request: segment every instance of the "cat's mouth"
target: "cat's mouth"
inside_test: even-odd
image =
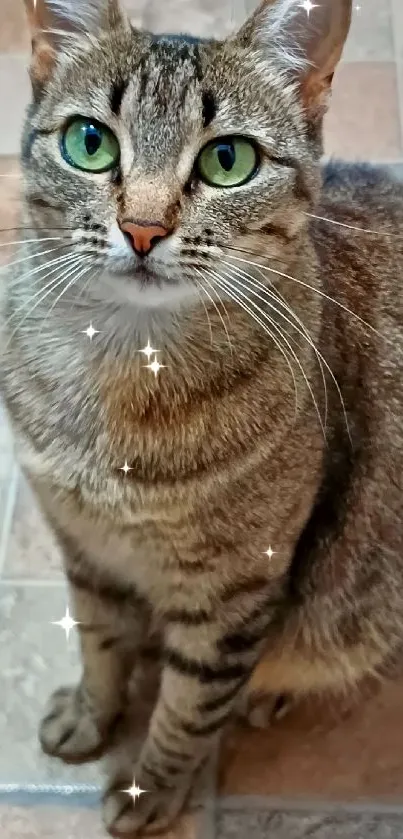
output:
[[[159,288],[168,285],[173,286],[179,281],[170,275],[163,269],[159,270],[145,265],[137,265],[118,272],[118,276],[131,285],[136,284],[143,289],[148,287]]]

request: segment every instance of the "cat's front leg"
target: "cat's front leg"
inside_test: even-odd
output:
[[[270,616],[266,596],[264,609],[249,602],[249,614],[239,621],[240,603],[231,621],[225,617],[229,604],[222,604],[217,619],[195,626],[178,624],[169,626],[165,635],[165,659],[158,701],[152,717],[147,738],[131,776],[119,775],[112,779],[104,799],[104,820],[109,831],[115,836],[156,833],[167,828],[182,809],[190,791],[196,774],[210,754],[219,734],[232,714],[241,690],[248,678],[259,656]],[[132,787],[133,783],[145,792],[135,801],[124,791]]]
[[[56,691],[50,699],[41,724],[39,734],[42,747],[45,752],[59,757],[67,762],[77,762],[93,759],[101,754],[106,746],[112,726],[124,705],[128,679],[133,667],[136,651],[144,635],[144,617],[137,609],[113,595],[113,591],[108,595],[101,595],[91,590],[89,581],[85,586],[70,582],[70,596],[80,638],[83,673],[79,686],[64,687]]]

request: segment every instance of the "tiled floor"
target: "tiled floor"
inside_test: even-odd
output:
[[[362,696],[348,697],[338,703],[307,703],[267,733],[231,732],[224,741],[217,773],[209,779],[217,794],[207,796],[205,809],[187,817],[168,839],[303,839],[308,836],[317,839],[403,839],[403,728],[401,724],[403,701],[403,680],[396,680],[384,685],[369,684]],[[50,623],[62,617],[67,601],[57,548],[40,517],[30,491],[20,478],[13,459],[11,437],[0,413],[0,671],[2,678],[0,710],[0,834],[3,839],[83,839],[103,837],[96,792],[102,780],[100,766],[68,768],[41,755],[36,743],[36,726],[45,698],[54,686],[76,679],[78,668],[75,636],[67,643],[61,630]],[[344,61],[337,76],[332,107],[326,123],[326,152],[385,161],[402,161],[403,63],[403,0],[360,0]],[[0,155],[16,154],[22,109],[29,94],[25,68],[28,42],[20,2],[1,0],[0,23]],[[228,31],[232,18],[241,20],[254,1],[180,0],[131,0],[132,14],[148,26],[164,30],[186,29],[202,32]],[[18,205],[18,171],[13,157],[0,160],[0,228],[12,228]],[[0,248],[0,261],[5,260],[8,249]]]

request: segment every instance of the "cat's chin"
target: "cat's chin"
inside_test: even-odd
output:
[[[187,279],[170,280],[161,275],[142,272],[128,273],[114,273],[105,270],[98,279],[91,290],[91,296],[106,299],[112,303],[144,309],[162,309],[177,310],[187,305],[192,305],[199,296],[197,288]]]

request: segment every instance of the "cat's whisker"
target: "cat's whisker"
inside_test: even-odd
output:
[[[221,274],[211,270],[209,273],[215,280],[216,285],[241,308],[248,313],[253,320],[260,325],[264,332],[269,335],[274,344],[283,356],[290,371],[293,383],[295,398],[295,417],[297,416],[299,408],[298,401],[298,392],[295,374],[288,356],[282,345],[264,321],[254,313],[250,307],[237,297],[236,292],[228,282],[223,278]],[[284,340],[284,337],[281,332],[281,336]]]
[[[275,299],[278,304],[284,308],[299,325],[299,327],[292,321],[288,318],[270,302],[256,292],[252,292],[263,301],[267,303],[273,311],[277,313],[303,337],[313,349],[317,358],[320,368],[324,387],[325,405],[325,416],[324,423],[325,429],[327,424],[328,406],[328,397],[326,381],[323,366],[327,369],[336,387],[342,408],[349,438],[351,443],[352,441],[348,420],[347,412],[343,396],[338,382],[327,361],[317,347],[311,336],[303,323],[290,306],[283,299],[283,302],[278,298],[276,293],[270,291],[254,277],[236,266],[236,270],[241,272],[243,278],[251,287],[258,288],[266,295]]]
[[[45,271],[49,268],[52,268],[43,276],[39,276],[36,281],[42,283],[49,277],[53,275],[66,266],[75,262],[78,258],[78,256],[74,254],[68,254],[53,260],[52,260],[43,265],[39,266],[31,271],[18,278],[16,285],[28,279],[31,284],[32,280],[32,277]],[[10,323],[16,315],[17,315],[27,307],[37,296],[41,294],[44,289],[42,288],[32,296],[20,306],[16,308],[6,321],[6,324]]]
[[[13,246],[28,244],[33,244],[52,241],[62,241],[63,239],[67,239],[67,237],[40,237],[42,238],[37,238],[24,240],[14,241],[3,243],[0,244],[0,248],[12,247]]]
[[[324,426],[326,430],[327,423],[328,407],[328,397],[326,381],[324,373],[321,354],[317,348],[311,337],[301,322],[298,326],[294,321],[289,318],[271,302],[267,300],[267,296],[271,297],[291,315],[294,319],[298,318],[290,307],[280,301],[275,294],[264,287],[265,286],[238,266],[233,266],[224,260],[224,264],[232,270],[232,274],[243,283],[247,283],[251,293],[267,305],[274,312],[285,320],[296,332],[302,336],[313,349],[316,355],[321,372],[324,390],[325,408]],[[264,292],[265,296],[254,289]],[[290,340],[293,340],[290,335]],[[324,363],[327,364],[323,358]]]
[[[294,282],[312,291],[340,308],[355,319],[361,323],[378,337],[384,341],[388,341],[388,339],[380,333],[370,324],[342,303],[324,292],[320,289],[316,288],[308,283],[292,276],[288,274],[258,263],[238,257],[233,256],[232,259],[270,272],[276,275]]]
[[[62,291],[55,300],[43,320],[39,332],[41,335],[45,323],[52,313],[57,304],[70,288],[72,286],[76,284],[81,277],[91,270],[93,261],[91,257],[87,256],[80,260],[79,265],[69,266],[68,270],[64,274],[60,279],[67,280],[69,281],[66,287],[62,289]],[[83,269],[83,262],[87,263]],[[87,265],[89,261],[91,264]]]
[[[28,301],[28,306],[35,298],[35,303],[24,316],[13,330],[6,345],[6,350],[10,343],[25,321],[31,316],[38,306],[42,304],[46,298],[58,288],[65,280],[65,276],[66,272],[63,272],[61,276],[59,275],[48,283]],[[25,303],[23,306],[16,310],[15,314],[25,308],[27,304]],[[67,271],[69,271],[76,266],[70,264]]]
[[[68,253],[48,261],[34,268],[20,276],[18,275],[8,280],[8,284],[14,289],[18,286],[24,283],[28,278],[31,284],[32,278],[51,267],[56,265],[59,266],[64,263],[68,262],[78,255],[75,254]],[[47,275],[44,277],[39,277],[35,282],[44,280]]]
[[[323,364],[327,367],[327,363],[313,341],[312,337],[302,320],[297,315],[288,302],[267,276],[266,278],[261,270],[258,267],[257,270],[263,280],[269,284],[270,290],[256,278],[256,287],[258,287],[283,307],[299,325],[304,333],[312,344],[314,350],[318,360],[322,375],[324,389],[325,403],[325,415],[324,422],[325,428],[327,427],[328,407],[328,396],[326,378],[323,369]],[[338,384],[329,366],[329,371],[338,389]],[[245,272],[250,281],[252,276]],[[243,272],[243,269],[237,269]],[[344,406],[344,399],[342,403]]]
[[[232,343],[229,335],[228,330],[222,315],[215,300],[209,293],[206,288],[201,284],[202,289],[214,306],[220,319],[226,334],[227,340],[230,349],[231,355],[234,352]],[[197,272],[202,279],[202,280],[206,282],[213,291],[215,291],[214,287],[209,281],[205,272],[202,273],[199,269],[195,268]],[[218,295],[220,303],[223,307],[228,320],[229,322],[229,317],[224,304],[219,295]],[[206,308],[207,317],[208,316],[208,312]]]
[[[274,255],[268,254],[265,250],[260,253],[248,250],[249,249],[232,246],[226,244],[222,246],[223,250],[229,250],[242,253],[249,255],[251,254],[263,259],[274,260],[279,260],[279,257]]]
[[[323,221],[336,226],[352,230],[363,233],[381,236],[389,236],[401,239],[403,234],[397,234],[392,232],[384,231],[378,231],[371,229],[361,228],[361,227],[344,223],[318,215],[311,213],[305,212],[304,215],[317,220]]]
[[[15,266],[26,262],[55,252],[67,247],[70,247],[70,243],[68,244],[60,245],[56,247],[48,249],[34,253],[22,258],[6,264],[0,267],[0,272],[5,271]]]
[[[250,305],[262,315],[264,319],[269,321],[270,325],[278,332],[295,360],[302,374],[310,394],[320,425],[325,442],[326,440],[326,434],[325,429],[317,401],[311,384],[306,374],[303,366],[295,351],[281,329],[275,321],[255,303],[241,289],[237,288],[236,290],[237,294],[246,299]],[[225,284],[229,284],[231,288],[233,288],[228,281],[224,279],[221,274],[221,279]]]
[[[206,316],[209,329],[210,337],[210,346],[213,347],[213,334],[210,316],[204,300],[203,295],[204,288],[197,278],[195,278],[196,285],[199,297],[202,304],[204,308]]]
[[[23,231],[39,231],[37,230],[46,231],[60,231],[75,232],[76,228],[74,227],[65,227],[44,225],[43,227],[33,226],[20,226],[5,228],[0,228],[0,233],[5,233]],[[33,240],[38,242],[38,239]],[[67,237],[60,237],[63,238],[69,238]]]

